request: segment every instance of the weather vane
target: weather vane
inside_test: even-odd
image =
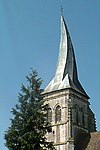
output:
[[[61,15],[63,15],[63,8],[61,4]]]

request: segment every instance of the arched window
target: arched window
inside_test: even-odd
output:
[[[81,108],[81,125],[84,126],[85,126],[85,121],[84,110],[85,109]]]
[[[55,122],[57,122],[61,121],[61,107],[59,106],[57,106],[55,110]]]
[[[82,124],[84,127],[85,123],[84,112],[82,112]]]
[[[48,111],[47,116],[48,122],[52,122],[52,109],[50,108],[48,108]]]
[[[56,142],[60,142],[60,127],[58,125],[56,128]]]
[[[78,113],[78,109],[75,105],[74,110],[74,122],[77,126],[79,123],[79,118]]]

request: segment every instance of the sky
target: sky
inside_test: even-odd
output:
[[[78,0],[77,1],[73,0],[36,0],[0,0],[0,116],[1,120],[0,127],[0,150],[8,150],[4,145],[4,134],[7,129],[10,125],[10,118],[12,118],[11,109],[19,102],[17,97],[22,83],[26,84],[26,76],[31,72],[31,68],[36,69],[38,73],[39,77],[41,77],[43,81],[42,87],[45,88],[46,86],[54,76],[56,68],[56,64],[59,50],[60,34],[60,18],[61,14],[60,9],[61,4],[63,8],[63,13],[74,47],[78,71],[79,80],[87,93],[90,97],[90,106],[95,114],[97,126],[97,129],[100,130],[100,67],[100,6],[100,0],[86,0],[82,1]]]

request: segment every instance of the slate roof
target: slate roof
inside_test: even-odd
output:
[[[66,24],[63,16],[61,16],[61,37],[60,41],[59,54],[57,64],[55,75],[51,82],[48,85],[45,89],[43,93],[48,93],[50,92],[59,90],[67,88],[71,88],[79,92],[85,96],[89,98],[79,81],[78,78],[76,62],[75,57],[73,46],[70,35],[68,31],[67,26]]]

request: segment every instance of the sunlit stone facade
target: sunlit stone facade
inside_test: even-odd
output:
[[[89,98],[85,91],[84,90],[78,79],[76,62],[73,47],[69,33],[63,16],[61,16],[61,37],[60,44],[59,53],[56,72],[54,77],[52,80],[45,89],[43,93],[43,96],[46,104],[49,104],[48,115],[48,121],[51,122],[52,130],[51,132],[50,132],[46,135],[48,140],[54,142],[54,143],[56,150],[72,150],[76,149],[77,150],[76,146],[77,146],[78,135],[85,133],[87,133],[90,131],[95,131],[95,122],[94,115],[90,109],[89,106]]]

